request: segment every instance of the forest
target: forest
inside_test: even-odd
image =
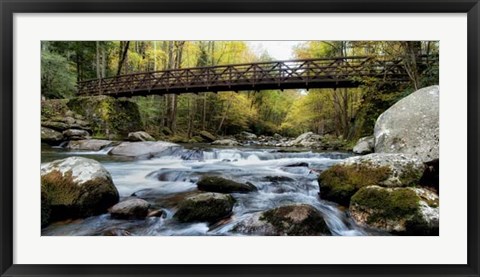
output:
[[[440,93],[439,76],[439,41],[314,41],[278,42],[279,48],[268,42],[234,41],[47,41],[42,43],[41,62],[41,223],[42,236],[353,236],[387,236],[394,235],[439,236],[439,136]],[[280,62],[285,57],[296,62]]]
[[[368,56],[397,59],[401,59],[410,79],[408,83],[387,83],[379,77],[362,81],[362,85],[357,88],[294,90],[267,90],[259,91],[206,93],[139,97],[130,99],[137,103],[145,131],[157,138],[168,136],[177,140],[190,139],[199,131],[206,131],[219,136],[233,135],[246,131],[261,135],[279,135],[293,137],[309,131],[322,135],[328,135],[352,142],[363,136],[371,134],[377,117],[395,102],[422,87],[438,84],[438,65],[439,43],[434,41],[308,41],[297,43],[293,50],[294,59],[303,59],[327,57]],[[41,86],[42,97],[46,99],[68,99],[76,96],[76,83],[83,80],[97,79],[138,72],[266,61],[274,60],[266,49],[262,52],[254,51],[246,41],[57,41],[43,41],[41,47]],[[437,60],[436,65],[423,70],[418,67],[417,60],[421,55]]]

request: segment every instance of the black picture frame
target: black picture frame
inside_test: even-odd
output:
[[[229,0],[124,0],[120,1],[64,0],[0,0],[2,34],[0,44],[1,57],[0,126],[1,139],[0,144],[0,203],[1,207],[0,228],[0,276],[191,276],[360,276],[479,276],[479,184],[479,149],[478,144],[480,108],[479,95],[479,21],[480,5],[478,0],[369,0],[365,1],[353,0]],[[13,132],[13,13],[48,13],[125,13],[129,12],[168,13],[178,12],[185,13],[281,13],[415,13],[467,13],[468,37],[468,207],[468,263],[464,265],[269,265],[35,265],[25,265],[13,264],[13,162],[15,158],[12,151],[15,141]]]

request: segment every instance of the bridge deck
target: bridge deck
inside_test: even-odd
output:
[[[382,60],[371,57],[338,57],[330,58],[265,62],[178,69],[150,72],[146,72],[123,75],[101,79],[97,79],[79,82],[77,86],[79,95],[87,96],[96,95],[107,95],[115,97],[123,97],[153,95],[228,91],[279,89],[294,89],[356,87],[361,84],[361,80],[371,77],[382,78],[388,81],[396,81],[403,82],[409,80],[408,75],[404,68],[402,60]]]

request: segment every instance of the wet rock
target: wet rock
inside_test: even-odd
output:
[[[399,101],[379,116],[376,122],[374,130],[375,142],[375,152],[382,153],[402,153],[414,155],[424,162],[428,162],[439,158],[439,86],[431,86],[416,91]]]
[[[163,168],[161,169],[150,173],[145,177],[158,179],[160,181],[183,182],[190,182],[192,177],[197,178],[196,174],[188,169],[177,169]]]
[[[384,231],[402,234],[413,235],[438,235],[439,221],[438,195],[425,189],[417,188],[385,188],[378,186],[369,186],[361,189],[352,197],[349,211],[351,216],[359,225]]]
[[[322,216],[314,207],[304,204],[295,204],[291,205],[283,206],[255,214],[241,221],[234,226],[232,230],[234,232],[248,234],[285,236],[309,236],[330,235],[331,233]]]
[[[150,204],[146,201],[142,199],[136,198],[130,198],[115,205],[109,209],[110,214],[112,218],[119,219],[144,219],[148,215],[148,211]]]
[[[401,187],[408,186],[418,183],[422,176],[424,171],[424,164],[413,156],[402,154],[373,153],[365,156],[350,157],[322,172],[319,177],[320,195],[322,199],[333,201],[345,206],[349,206],[350,198],[361,188],[367,186],[378,185],[386,187]]]
[[[364,137],[359,139],[356,145],[354,146],[353,151],[354,153],[359,154],[368,154],[374,152],[374,147],[375,145],[373,136],[367,136],[369,137]]]
[[[114,142],[107,140],[89,139],[87,140],[79,140],[69,141],[65,146],[65,148],[73,150],[83,150],[98,151],[106,147],[111,146],[115,144]]]
[[[236,192],[245,193],[255,191],[258,189],[253,185],[248,183],[246,184],[240,183],[227,179],[221,177],[213,176],[204,176],[197,182],[197,186],[199,190],[211,192],[227,193],[231,193]]]
[[[41,141],[44,142],[51,144],[57,144],[64,140],[63,134],[59,132],[49,128],[43,127],[41,127]]]
[[[217,140],[211,143],[213,145],[230,146],[238,146],[241,144],[237,141],[232,139],[223,139],[221,140]]]
[[[304,162],[298,162],[296,163],[288,164],[283,167],[308,167],[309,165],[308,163]]]
[[[109,154],[122,156],[142,158],[148,158],[153,157],[180,147],[178,144],[160,141],[153,142],[149,142],[145,141],[146,142],[123,142],[116,146],[112,148]]]
[[[130,132],[128,135],[127,140],[132,141],[155,141],[155,140],[151,135],[146,132],[142,131],[139,131],[135,132]]]
[[[274,139],[278,141],[284,138],[280,135],[281,134],[275,133],[273,136]]]
[[[323,147],[322,138],[322,136],[315,134],[312,132],[308,132],[299,136],[294,140],[288,143],[288,146],[306,147],[315,148],[319,148]]]
[[[71,157],[47,163],[41,165],[41,187],[43,202],[49,204],[50,213],[48,222],[70,218],[83,218],[107,212],[107,209],[119,201],[119,197],[118,192],[112,181],[110,173],[98,162],[94,160],[80,157]],[[42,210],[48,207],[42,206]]]
[[[212,134],[207,131],[200,131],[198,134],[202,139],[208,142],[212,142],[216,140],[216,137]]]
[[[181,222],[206,222],[213,223],[221,219],[231,215],[235,199],[231,195],[218,193],[203,193],[184,199],[179,205],[178,211],[175,213],[174,217]]]
[[[148,212],[147,217],[163,217],[165,216],[165,212],[163,210],[157,209],[159,210],[152,210]]]
[[[103,231],[100,235],[103,236],[132,236],[132,233],[128,230],[123,229],[119,228],[114,228]]]
[[[257,135],[255,135],[255,134],[244,131],[242,132],[236,136],[238,139],[245,140],[253,140],[257,139]]]
[[[267,176],[263,178],[265,179],[264,180],[271,182],[292,182],[295,180],[291,178],[286,176]]]
[[[87,131],[78,129],[68,129],[64,131],[63,130],[63,135],[69,140],[83,140],[89,137],[89,133]]]
[[[184,150],[184,152],[181,156],[181,158],[184,160],[194,160],[203,161],[204,159],[204,154],[203,150],[197,149],[188,149]]]

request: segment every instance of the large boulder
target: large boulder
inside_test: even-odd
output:
[[[438,235],[439,221],[438,195],[425,189],[419,188],[386,188],[378,186],[368,186],[361,189],[352,197],[349,209],[350,215],[359,225],[384,231],[412,235]]]
[[[386,187],[399,187],[410,186],[418,183],[422,177],[425,167],[423,163],[414,156],[402,154],[375,153],[363,156],[350,157],[322,172],[319,177],[320,195],[322,199],[333,201],[345,206],[349,206],[350,198],[361,188],[367,186],[378,185]]]
[[[119,219],[143,219],[149,214],[149,210],[150,204],[146,201],[142,199],[136,198],[130,198],[115,205],[109,209],[110,214],[112,218]]]
[[[207,131],[203,130],[203,131],[198,132],[198,135],[204,140],[208,142],[212,142],[216,140],[216,137],[214,135]]]
[[[399,101],[379,116],[376,122],[374,130],[375,142],[375,152],[388,153],[402,153],[415,155],[424,162],[428,162],[439,158],[439,86],[431,86],[416,91]]]
[[[356,145],[354,146],[353,151],[354,153],[359,154],[368,154],[374,152],[375,143],[374,138],[374,136],[367,136],[369,137],[364,137],[359,139]]]
[[[235,232],[253,235],[272,235],[307,236],[331,235],[331,233],[321,213],[320,213],[312,206],[304,204],[296,204],[292,205],[283,206],[262,212],[253,214],[245,219],[240,221],[233,227],[232,231]]]
[[[107,209],[119,201],[119,195],[117,190],[112,181],[110,173],[98,162],[94,160],[80,157],[70,157],[68,158],[47,163],[41,165],[41,180],[42,202],[46,206],[42,206],[42,215],[45,219],[41,221],[45,223],[68,218],[82,218],[107,212]],[[49,210],[51,213],[43,212]]]
[[[227,193],[231,193],[235,192],[244,193],[255,191],[258,189],[254,185],[250,184],[246,184],[240,183],[227,179],[221,177],[213,176],[204,176],[197,182],[197,186],[199,190],[211,192]]]
[[[231,195],[216,193],[204,193],[189,197],[180,202],[178,210],[174,215],[174,217],[181,222],[206,222],[213,223],[221,219],[231,215],[235,199]]]
[[[322,136],[315,134],[312,132],[309,132],[302,134],[292,141],[288,143],[290,145],[288,146],[308,147],[315,148],[319,148],[323,147],[322,138]]]
[[[63,130],[63,135],[69,140],[83,140],[89,137],[91,135],[87,132],[89,131],[78,129],[68,129],[64,131]]]
[[[127,139],[130,141],[155,141],[155,140],[151,135],[146,132],[142,131],[136,131],[138,132],[133,132],[129,133]]]
[[[56,130],[57,131],[62,132],[68,129],[78,129],[83,130],[90,131],[91,129],[89,122],[85,121],[84,117],[70,110],[67,105],[68,100],[64,99],[56,99],[50,100],[42,101],[41,108],[41,125],[44,127]]]
[[[59,132],[52,129],[41,126],[41,141],[44,142],[52,144],[57,144],[62,141],[63,141],[64,138],[62,133]]]
[[[157,156],[179,147],[179,145],[173,143],[160,141],[152,142],[147,141],[143,142],[123,142],[116,146],[112,148],[109,154],[122,156],[142,158],[148,158]]]
[[[237,135],[236,136],[238,139],[243,140],[253,140],[257,139],[257,135],[254,134],[249,132],[243,131]]]
[[[238,146],[241,144],[237,141],[232,139],[220,139],[222,140],[217,140],[211,143],[212,145],[229,146]]]
[[[98,151],[106,147],[111,146],[115,143],[114,142],[107,140],[89,139],[87,140],[77,140],[69,141],[65,146],[65,148],[72,150],[81,150]]]

